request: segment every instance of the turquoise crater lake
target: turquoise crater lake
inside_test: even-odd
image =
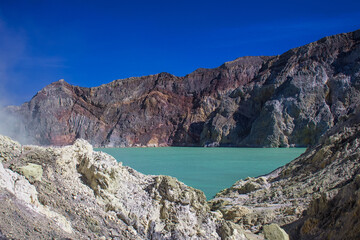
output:
[[[186,147],[162,147],[158,148],[98,148],[94,150],[106,152],[125,165],[145,174],[158,175],[167,175],[175,177],[186,184],[203,191],[208,199],[212,198],[215,194],[223,189],[231,186],[238,180],[248,177],[254,177],[266,174],[287,163],[299,156],[305,151],[305,148],[208,148]]]

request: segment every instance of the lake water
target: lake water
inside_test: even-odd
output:
[[[207,148],[185,147],[162,147],[158,148],[99,148],[95,150],[106,152],[111,155],[124,165],[129,166],[142,173],[156,175],[169,175],[175,177],[186,184],[203,191],[209,200],[218,192],[225,188],[228,188],[238,180],[248,177],[254,177],[266,174],[287,163],[299,156],[307,149],[303,148]]]

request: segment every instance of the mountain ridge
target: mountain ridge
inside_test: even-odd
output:
[[[358,61],[360,31],[326,37],[312,43],[292,49],[278,56],[245,56],[225,63],[214,69],[199,69],[180,78],[168,73],[162,73],[146,76],[121,79],[96,87],[88,88],[73,86],[65,82],[55,82],[42,89],[28,102],[19,107],[11,108],[10,112],[24,120],[25,127],[36,142],[45,145],[62,145],[71,144],[77,138],[84,138],[95,146],[115,147],[130,146],[239,146],[266,147],[304,146],[313,145],[326,130],[330,128],[359,102]]]

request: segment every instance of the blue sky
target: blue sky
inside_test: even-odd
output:
[[[61,78],[72,84],[87,87],[98,86],[116,79],[167,72],[181,77],[199,68],[213,68],[239,57],[251,55],[276,55],[326,36],[360,29],[360,1],[349,0],[337,1],[266,1],[262,0],[254,1],[201,1],[171,1],[118,1],[104,0],[100,1],[58,0],[0,0],[0,100],[2,104],[20,104],[31,99],[41,88]]]

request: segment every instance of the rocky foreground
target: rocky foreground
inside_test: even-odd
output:
[[[295,239],[360,239],[360,225],[358,221],[360,214],[360,111],[342,123],[336,126],[325,134],[317,145],[307,150],[303,155],[284,166],[267,175],[256,178],[250,178],[236,182],[232,187],[217,194],[214,199],[210,201],[211,209],[221,211],[225,219],[231,221],[255,232],[259,230],[265,225],[271,223],[276,223],[280,225]]]
[[[203,192],[189,187],[169,176],[155,176],[143,175],[130,168],[123,166],[112,157],[104,153],[94,152],[91,145],[83,140],[77,140],[73,145],[60,148],[31,146],[23,146],[6,137],[0,136],[0,194],[0,231],[4,239],[58,239],[62,238],[79,239],[246,239],[254,235],[231,222],[223,219],[221,213],[211,211]]]
[[[93,88],[85,88],[70,85],[63,80],[55,82],[41,90],[28,102],[21,106],[7,108],[17,119],[22,119],[26,130],[33,141],[43,145],[64,145],[71,144],[78,138],[87,139],[93,146],[164,146],[175,145],[198,146],[259,146],[263,147],[302,146],[314,145],[322,134],[353,112],[356,106],[360,104],[360,30],[354,32],[327,37],[315,42],[290,50],[279,56],[268,56],[242,57],[213,69],[199,69],[183,77],[178,77],[165,73],[119,80]]]
[[[324,135],[319,144],[307,150],[303,155],[281,168],[263,177],[240,180],[230,188],[221,192],[209,203],[202,192],[187,186],[171,177],[143,175],[128,167],[123,166],[110,156],[101,152],[94,152],[91,145],[83,140],[77,140],[73,145],[59,148],[31,146],[23,146],[6,137],[0,136],[0,238],[5,239],[138,239],[264,239],[288,239],[285,229],[292,239],[360,239],[360,164],[360,113],[353,114]]]

